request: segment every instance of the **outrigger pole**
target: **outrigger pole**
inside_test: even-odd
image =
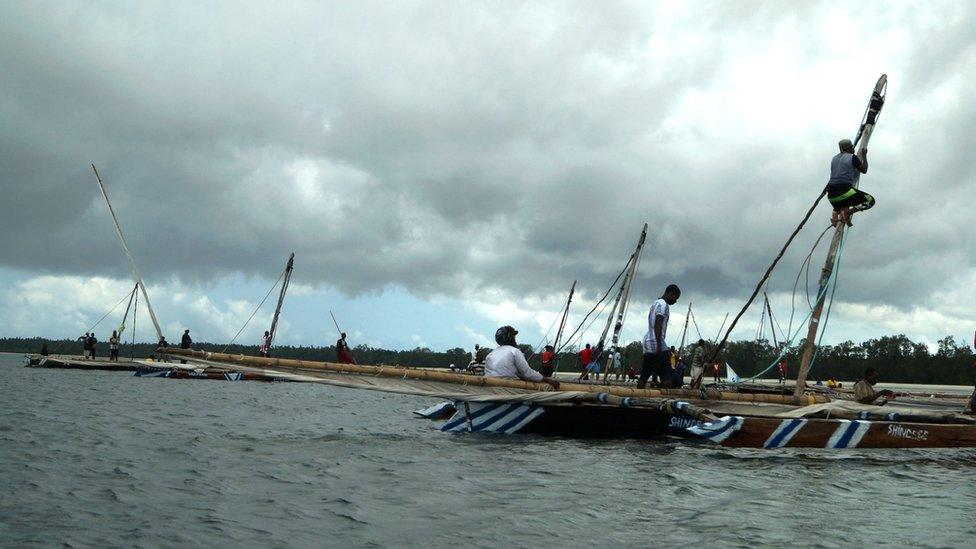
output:
[[[846,223],[838,222],[835,226],[835,230],[820,278],[816,303],[812,312],[807,335],[795,386],[794,396],[798,398],[803,396],[818,331],[820,318],[826,297],[826,289],[831,280],[835,264],[838,249],[843,239],[846,227]],[[883,73],[878,80],[870,98],[869,104],[854,142],[860,144],[857,155],[863,163],[866,149],[877,121],[877,117],[884,104],[886,92],[887,76]]]
[[[158,339],[163,339],[163,334],[154,312],[152,308],[140,273],[128,248],[114,210],[110,202],[102,180],[94,164],[91,164],[102,195],[106,203],[115,227],[116,232],[128,261],[137,285],[141,290],[149,314],[157,333]]]
[[[284,298],[289,284],[293,269],[294,259],[294,253],[291,253],[287,263],[283,278],[278,300],[269,332],[268,348],[269,350],[276,333],[276,328]]]

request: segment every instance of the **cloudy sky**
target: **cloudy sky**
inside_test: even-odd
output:
[[[878,200],[875,209],[858,217],[846,247],[826,342],[899,333],[930,343],[949,333],[968,342],[976,325],[976,261],[972,209],[976,199],[976,101],[976,3],[646,2],[1,2],[0,48],[0,336],[77,337],[130,291],[132,280],[89,165],[98,165],[167,336],[172,340],[187,326],[198,340],[229,341],[275,282],[290,252],[296,252],[295,276],[284,309],[280,343],[317,344],[334,340],[333,309],[355,344],[442,349],[489,341],[499,323],[518,326],[524,342],[538,343],[552,323],[574,278],[581,286],[572,321],[576,322],[624,265],[645,222],[651,226],[625,337],[639,338],[648,305],[670,281],[683,287],[669,339],[676,340],[690,300],[703,335],[714,337],[726,313],[737,310],[824,183],[838,138],[853,137],[873,84],[882,72],[890,75],[888,102],[870,147],[870,170],[860,184]],[[787,330],[793,285],[801,263],[830,217],[823,204],[776,271],[768,288],[775,314]],[[268,326],[272,297],[240,337],[251,342]],[[759,307],[746,314],[734,337],[756,337]],[[801,275],[794,329],[807,310]],[[140,316],[137,338],[150,340],[149,318]],[[816,279],[826,247],[816,250],[811,277]],[[124,303],[102,327],[118,324]]]

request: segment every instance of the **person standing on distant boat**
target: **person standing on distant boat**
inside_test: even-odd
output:
[[[878,405],[884,405],[889,400],[893,399],[896,395],[891,391],[886,389],[881,391],[876,391],[874,388],[879,378],[877,369],[870,367],[865,370],[863,378],[854,385],[854,397],[856,401],[862,404],[875,404],[875,401],[882,397],[887,399]]]
[[[788,364],[786,359],[782,358],[778,364],[778,370],[780,377],[779,383],[785,385],[786,379],[788,372]]]
[[[554,372],[554,360],[555,354],[553,345],[546,345],[543,352],[541,354],[541,367],[540,371],[544,377],[551,377]]]
[[[157,345],[158,348],[166,349],[169,345],[165,337],[166,336],[161,336]],[[168,362],[168,359],[164,356],[162,356],[157,359],[161,362]]]
[[[645,388],[650,377],[652,384],[659,384],[666,368],[670,366],[670,355],[666,342],[666,334],[669,318],[670,306],[677,302],[681,294],[680,289],[676,284],[670,284],[665,290],[664,294],[652,304],[648,317],[648,329],[643,342],[643,361],[641,374],[637,386],[641,389]]]
[[[475,344],[474,349],[471,353],[471,358],[467,368],[469,370],[471,370],[482,362],[481,354],[482,350],[479,344]]]
[[[110,352],[109,361],[118,361],[119,343],[119,337],[117,331],[113,331],[112,335],[109,340],[109,348]]]
[[[269,353],[271,336],[269,331],[265,331],[262,340],[262,344],[259,351],[260,356],[264,357],[268,357]]]
[[[581,372],[578,380],[589,380],[589,365],[592,360],[593,351],[590,344],[586,343],[584,349],[580,351],[578,355],[580,360]]]
[[[181,340],[180,349],[190,349],[192,345],[192,340],[189,333],[191,331],[188,329],[186,329],[183,334]],[[182,365],[188,362],[185,360],[181,360]]]
[[[83,345],[83,355],[85,359],[90,359],[90,347],[89,336],[90,334],[86,332],[83,336],[79,337],[78,340],[82,341]]]
[[[516,338],[518,331],[510,326],[503,326],[496,331],[495,338],[498,345],[485,359],[485,377],[517,378],[526,381],[547,383],[555,389],[559,388],[559,381],[533,370],[529,365],[523,352],[517,347]]]
[[[90,357],[92,360],[96,360],[96,346],[98,341],[93,331],[89,336],[88,340],[89,344],[90,352]]]
[[[692,355],[690,374],[692,380],[696,380],[703,375],[705,363],[705,342],[703,339],[699,339],[696,347]]]
[[[351,354],[350,354],[346,340],[346,333],[342,332],[339,340],[337,341],[336,346],[338,362],[344,364],[356,364],[355,360]]]
[[[834,226],[840,221],[852,227],[851,217],[853,213],[867,210],[875,205],[875,199],[869,194],[863,192],[856,188],[860,174],[866,174],[868,170],[867,149],[862,149],[862,156],[856,155],[853,143],[848,139],[843,139],[838,143],[840,152],[831,159],[830,178],[826,188],[827,196],[833,208],[831,222]]]

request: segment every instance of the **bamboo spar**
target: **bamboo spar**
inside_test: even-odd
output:
[[[455,373],[433,369],[347,364],[226,354],[169,347],[156,349],[157,354],[172,356],[196,358],[216,362],[282,370],[316,370],[347,374],[356,374],[397,379],[408,379],[486,387],[500,387],[542,392],[554,391],[548,384],[532,382],[511,378],[490,377]],[[634,387],[597,385],[561,382],[559,391],[566,391],[590,393],[606,393],[611,395],[629,397],[679,397],[687,399],[702,399],[702,390],[662,389],[638,389]],[[794,404],[794,397],[777,394],[741,394],[710,389],[704,392],[708,400]],[[807,404],[826,403],[829,399],[821,395],[808,395],[804,397]]]
[[[805,388],[812,358],[816,339],[819,329],[819,323],[826,297],[826,288],[834,268],[838,248],[843,238],[847,226],[843,223],[837,223],[819,281],[817,298],[811,318],[795,386],[794,396],[798,398],[802,396]],[[875,86],[866,121],[858,136],[860,143],[857,155],[863,160],[869,142],[875,126],[877,113],[883,104],[882,95],[887,84],[887,75],[882,75]],[[875,112],[871,114],[876,97],[882,100]]]
[[[102,180],[93,162],[92,167],[102,195],[106,203],[115,227],[117,235],[127,258],[135,280],[143,295],[147,309],[157,333],[159,340],[163,339],[163,334],[152,307],[140,273],[128,248],[119,223],[106,191]]]

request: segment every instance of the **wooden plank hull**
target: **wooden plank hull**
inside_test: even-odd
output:
[[[127,360],[112,361],[106,360],[94,360],[71,356],[52,356],[46,357],[38,355],[31,355],[25,358],[27,367],[51,368],[85,370],[120,371],[135,371],[145,366],[143,364]]]
[[[290,381],[277,377],[258,373],[215,370],[189,370],[185,369],[153,367],[149,368],[144,367],[135,372],[136,377],[154,377],[170,379],[239,381]]]
[[[729,447],[756,448],[824,448],[833,449],[856,448],[935,448],[976,447],[976,425],[966,424],[915,423],[911,422],[832,419],[789,419],[740,416],[731,416],[689,429],[689,434]]]

